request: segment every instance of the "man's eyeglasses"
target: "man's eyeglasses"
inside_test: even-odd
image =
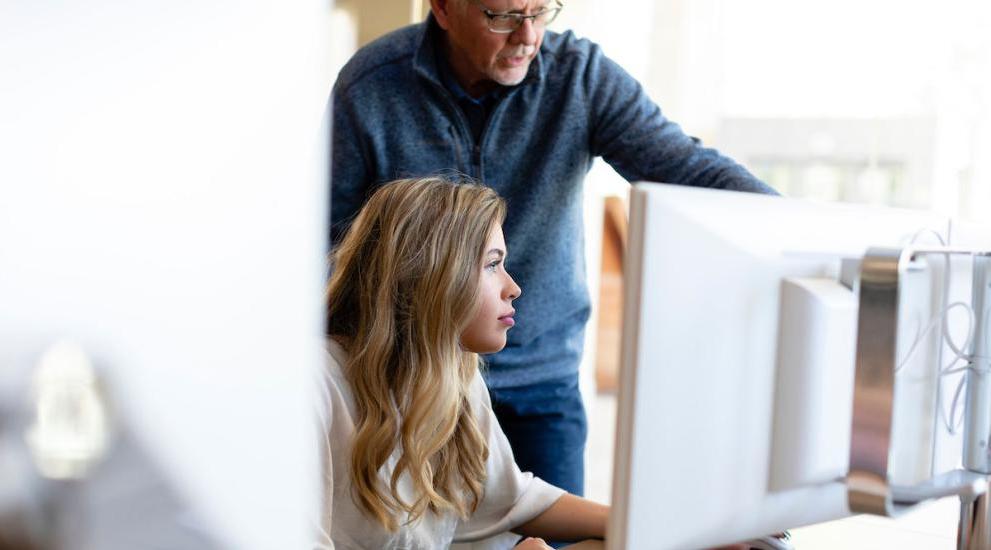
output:
[[[552,6],[533,14],[527,15],[519,13],[499,13],[488,10],[481,2],[481,0],[470,0],[483,12],[487,19],[489,31],[497,33],[509,33],[513,32],[521,26],[525,20],[529,19],[535,27],[544,27],[552,22],[557,16],[563,7],[563,4],[559,1],[555,1]]]

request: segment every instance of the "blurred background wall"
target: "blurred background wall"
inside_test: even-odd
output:
[[[668,116],[683,125],[688,132],[733,155],[786,195],[933,209],[949,215],[977,218],[980,204],[991,203],[991,108],[991,35],[984,31],[991,26],[991,7],[982,0],[857,1],[853,0],[756,0],[744,3],[727,0],[624,0],[613,2],[570,0],[552,29],[569,29],[602,45],[606,53],[639,79]],[[422,18],[430,4],[425,0],[348,0],[338,3],[334,22],[335,58],[341,63],[358,47],[392,29]]]

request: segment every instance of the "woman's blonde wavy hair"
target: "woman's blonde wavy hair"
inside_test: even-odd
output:
[[[397,515],[406,511],[412,523],[427,511],[452,511],[466,519],[482,499],[488,447],[469,406],[468,391],[479,364],[479,356],[460,347],[459,338],[477,310],[478,281],[489,231],[505,219],[505,202],[491,189],[477,184],[459,183],[440,178],[397,180],[378,189],[353,222],[333,257],[334,269],[327,291],[327,333],[338,340],[349,354],[344,370],[357,403],[357,425],[351,453],[351,479],[357,504],[391,532],[398,528]],[[379,477],[379,471],[397,447],[402,451],[387,487]],[[416,496],[411,503],[399,498],[398,479],[408,472]]]

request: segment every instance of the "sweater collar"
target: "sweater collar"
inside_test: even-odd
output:
[[[437,62],[437,55],[444,55],[439,50],[444,39],[443,32],[432,13],[429,13],[420,33],[419,44],[413,58],[414,70],[423,77],[434,82],[440,86],[445,87],[440,73],[441,69]],[[544,77],[544,66],[542,52],[538,51],[528,70],[527,75],[519,85],[502,88],[515,89],[532,82],[540,82]]]

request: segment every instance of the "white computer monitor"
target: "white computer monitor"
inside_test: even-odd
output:
[[[939,215],[881,207],[822,203],[776,197],[645,183],[632,189],[628,260],[625,267],[624,329],[609,549],[698,548],[723,544],[850,515],[844,478],[848,470],[856,319],[856,264],[869,247],[895,247],[949,240],[950,219]],[[939,399],[930,382],[922,380],[899,388],[920,403],[918,410],[900,413],[907,420],[895,426],[894,440],[915,440],[928,429],[929,440],[913,444],[939,448],[932,420]],[[938,305],[934,287],[945,279],[939,263],[920,265],[920,275],[899,305],[899,317],[927,320]],[[917,449],[907,444],[892,473],[908,480],[956,466],[960,454],[933,452],[919,464]],[[823,318],[811,317],[781,301],[788,288],[814,292],[831,313]],[[918,327],[907,321],[899,326],[899,352]],[[938,344],[932,340],[922,343],[931,351]]]

